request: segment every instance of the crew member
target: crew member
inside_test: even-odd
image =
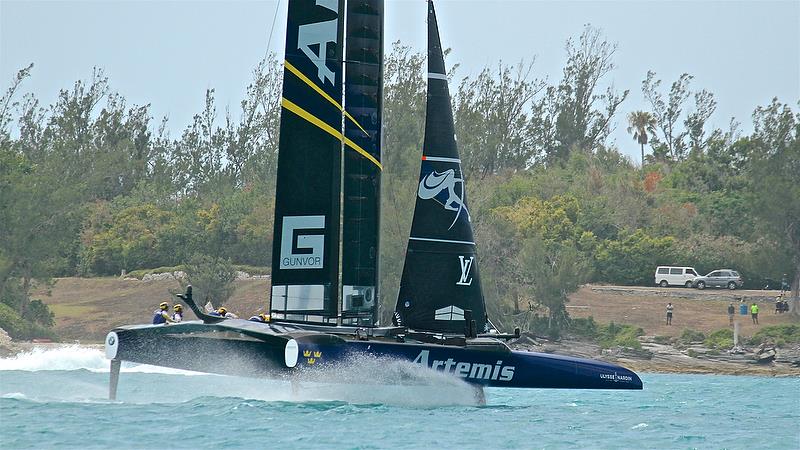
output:
[[[674,308],[671,302],[668,304],[666,308],[666,323],[667,325],[671,325],[673,314],[673,310]]]
[[[181,322],[183,317],[182,305],[178,304],[175,304],[173,308],[174,312],[172,316],[172,321],[178,323],[176,322]]]
[[[249,322],[250,321],[265,323],[269,322],[270,318],[270,316],[263,313],[257,315],[255,315],[249,318]]]
[[[754,302],[751,306],[750,308],[751,312],[751,316],[753,324],[758,324],[758,314],[759,310],[758,305]]]
[[[163,302],[159,305],[159,309],[155,310],[154,313],[152,323],[155,324],[163,324],[173,322],[168,313],[169,305],[167,302]]]
[[[221,317],[226,318],[232,318],[231,314],[226,311],[228,310],[224,307],[220,307],[215,311],[212,310],[209,314],[209,315]]]
[[[735,308],[733,303],[731,302],[728,307],[727,310],[729,319],[729,323],[732,327],[733,325],[733,321],[735,313]]]

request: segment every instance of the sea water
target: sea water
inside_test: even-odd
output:
[[[75,346],[45,350],[41,349],[0,360],[0,448],[192,448],[300,448],[304,449],[373,448],[500,448],[523,449],[552,448],[661,448],[800,449],[800,378],[777,378],[734,376],[642,374],[644,391],[610,391],[486,389],[486,405],[477,405],[473,389],[456,378],[439,375],[422,375],[409,386],[408,373],[394,384],[378,366],[365,366],[361,372],[356,367],[351,384],[304,383],[293,387],[288,382],[208,375],[141,365],[123,365],[117,401],[108,401],[108,361],[98,349]]]

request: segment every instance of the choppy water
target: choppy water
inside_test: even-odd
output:
[[[295,393],[286,382],[205,375],[146,366],[124,366],[116,403],[107,401],[108,362],[99,350],[77,347],[36,351],[0,361],[0,447],[7,448],[391,448],[581,448],[753,448],[800,449],[800,379],[720,376],[642,374],[645,391],[594,391],[486,389],[487,406],[475,406],[472,390],[458,380],[436,375],[422,381],[424,386],[390,387],[355,382],[350,386],[305,384]],[[367,366],[359,376],[372,377],[379,368]]]

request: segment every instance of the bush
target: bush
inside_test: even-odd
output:
[[[7,305],[0,303],[0,327],[6,331],[12,339],[19,340],[28,340],[38,338],[43,338],[55,340],[58,336],[51,330],[38,324],[25,320],[15,311]]]
[[[559,339],[561,331],[557,326],[549,327],[550,322],[548,317],[535,314],[530,320],[528,326],[528,330],[535,335],[540,336],[546,336],[550,339],[555,340]]]
[[[725,328],[712,332],[704,341],[704,345],[709,348],[716,349],[728,349],[732,348],[734,344],[733,337],[733,332],[730,328]]]
[[[592,316],[586,319],[580,318],[571,319],[569,324],[568,331],[573,335],[592,338],[596,338],[598,335],[598,327]]]
[[[600,327],[599,334],[599,344],[604,348],[609,348],[613,346],[617,346],[635,349],[641,349],[641,344],[637,338],[645,334],[642,328],[623,324],[616,324],[612,321],[609,325]]]
[[[751,345],[757,345],[768,341],[773,343],[779,347],[787,344],[788,343],[796,343],[800,342],[800,325],[792,324],[790,325],[781,325],[767,326],[759,330],[749,341]]]
[[[699,331],[688,329],[684,329],[681,335],[678,339],[681,343],[700,342],[704,341],[706,338],[705,334]]]

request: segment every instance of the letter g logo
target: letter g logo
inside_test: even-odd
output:
[[[281,245],[279,269],[323,269],[324,246],[325,234],[310,234],[306,233],[300,234],[298,230],[325,230],[325,216],[284,216],[282,224]]]

